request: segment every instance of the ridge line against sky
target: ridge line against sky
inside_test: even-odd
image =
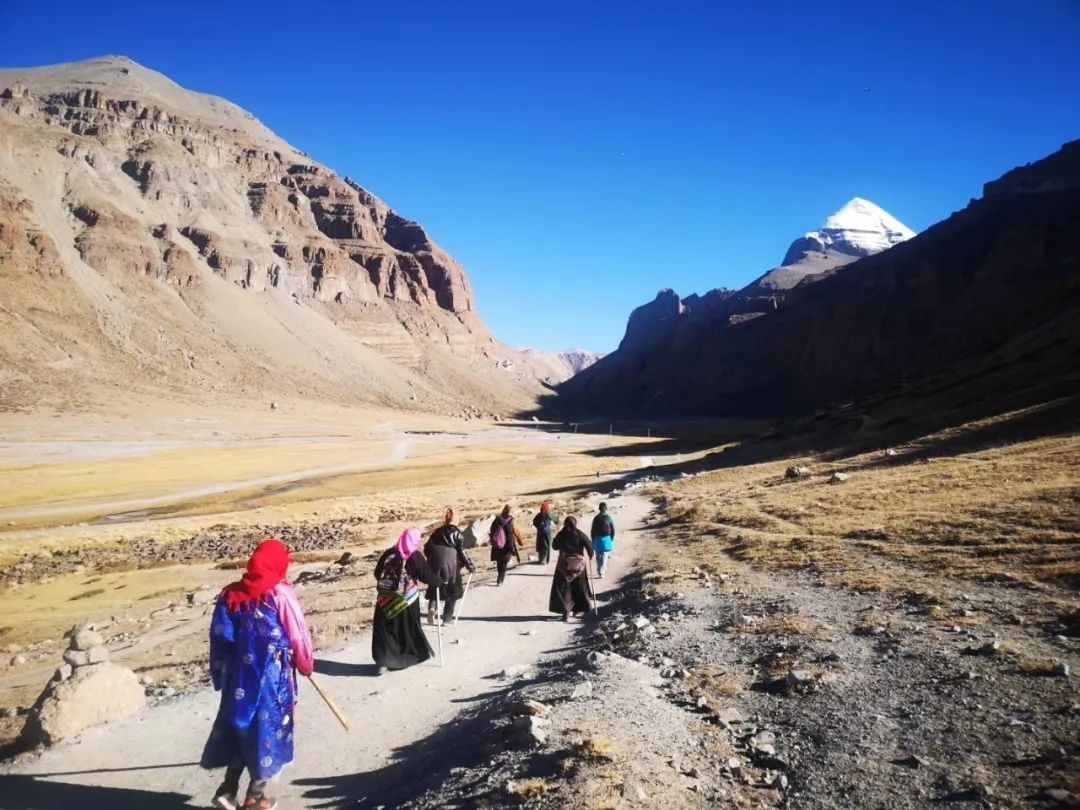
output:
[[[807,15],[805,3],[783,0],[767,4],[616,2],[538,4],[405,2],[393,6],[337,8],[329,21],[314,8],[285,17],[263,4],[191,2],[182,15],[163,5],[120,2],[57,14],[45,4],[8,0],[0,41],[3,67],[45,65],[121,53],[190,89],[221,96],[248,110],[292,145],[371,190],[403,215],[420,222],[470,272],[482,316],[500,340],[554,351],[575,346],[608,352],[619,343],[629,312],[667,286],[685,295],[721,286],[740,287],[777,264],[791,241],[815,227],[852,197],[866,197],[918,232],[962,207],[988,182],[1014,166],[1037,160],[1079,135],[1080,5],[1072,0],[1038,0],[1017,16],[1015,3],[993,0],[972,4],[833,2],[827,14]]]

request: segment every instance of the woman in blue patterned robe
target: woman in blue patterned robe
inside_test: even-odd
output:
[[[214,688],[222,693],[220,707],[201,759],[203,768],[226,768],[226,777],[212,801],[223,810],[234,810],[238,807],[271,810],[277,803],[265,794],[266,783],[294,758],[293,710],[297,688],[296,672],[306,675],[312,672],[311,638],[291,585],[285,579],[289,553],[279,541],[264,541],[252,557],[243,580],[227,587],[219,596],[211,622],[210,665]],[[244,804],[237,804],[240,777],[246,767],[251,779]]]

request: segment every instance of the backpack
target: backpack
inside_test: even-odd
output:
[[[493,528],[491,538],[491,542],[494,548],[501,549],[505,548],[507,539],[503,523],[496,523]]]

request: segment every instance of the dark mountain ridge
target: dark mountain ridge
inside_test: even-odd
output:
[[[559,399],[548,404],[561,412],[653,417],[774,416],[798,415],[986,356],[1056,320],[1075,322],[1074,312],[1080,302],[1080,141],[1073,141],[1051,156],[985,184],[983,197],[919,235],[880,253],[806,277],[790,289],[767,294],[758,281],[736,294],[717,295],[714,308],[689,307],[669,290],[634,312],[621,348],[559,387]],[[1046,335],[1044,343],[1030,349],[1045,375],[1077,366],[1077,335],[1058,330]],[[654,320],[661,328],[644,328]]]

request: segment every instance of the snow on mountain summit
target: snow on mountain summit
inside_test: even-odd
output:
[[[828,218],[819,230],[810,232],[792,244],[785,255],[782,265],[788,265],[799,261],[812,252],[841,254],[852,257],[861,257],[878,253],[914,236],[915,232],[873,202],[856,196]]]

